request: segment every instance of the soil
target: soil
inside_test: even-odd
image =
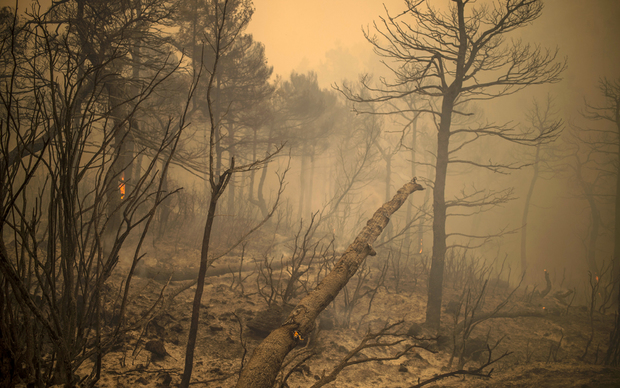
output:
[[[476,369],[488,359],[487,343],[492,349],[492,358],[510,353],[483,371],[492,371],[489,378],[461,375],[444,379],[427,385],[431,387],[620,387],[620,369],[602,365],[614,316],[595,311],[591,318],[586,306],[566,305],[551,296],[530,300],[521,287],[503,311],[530,311],[532,316],[488,319],[475,327],[469,336],[473,345],[482,340],[479,350],[469,351],[462,366],[463,371]],[[310,387],[335,367],[362,339],[367,332],[380,330],[387,324],[403,320],[397,327],[400,334],[407,333],[425,337],[434,336],[422,327],[425,313],[426,291],[422,281],[414,281],[415,272],[400,271],[400,275],[391,272],[377,291],[368,310],[373,292],[367,292],[347,317],[342,296],[323,313],[314,333],[299,333],[306,337],[289,356],[293,361],[282,369],[287,373],[292,370],[287,380],[287,387]],[[163,294],[166,308],[140,329],[127,333],[120,345],[104,357],[100,387],[156,387],[177,386],[181,377],[195,285],[171,298],[175,291],[191,285],[192,280],[155,280],[144,270],[131,284],[131,303],[128,319],[136,318],[145,311]],[[241,287],[237,273],[208,277],[202,302],[192,381],[193,386],[234,387],[243,360],[247,360],[262,338],[245,325],[269,306],[257,290],[257,270],[242,273],[244,280]],[[458,369],[458,357],[449,365],[453,348],[454,314],[448,311],[443,313],[441,341],[417,341],[428,349],[416,348],[393,360],[363,362],[344,368],[330,387],[409,387],[436,375]],[[197,270],[199,251],[191,248],[160,246],[145,256],[143,266],[186,273]],[[395,346],[365,349],[351,360],[359,360],[392,356],[402,349],[403,343]],[[509,295],[510,288],[489,287],[482,311],[489,312]],[[110,280],[111,289],[117,289],[126,275],[127,263],[118,266]],[[443,300],[446,306],[460,297],[462,291],[447,284]],[[239,257],[231,254],[216,262],[219,268],[238,268]],[[360,290],[373,291],[372,282],[378,280],[377,271],[369,273],[368,286]],[[315,354],[301,365],[294,368],[295,362],[311,352]],[[373,258],[369,268],[380,268],[380,254]],[[356,286],[350,282],[349,297]],[[318,272],[308,271],[309,280]],[[246,251],[246,262],[253,255]],[[84,364],[84,371],[92,365]]]

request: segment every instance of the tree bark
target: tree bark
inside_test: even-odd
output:
[[[272,332],[255,350],[247,365],[243,370],[237,383],[237,388],[272,388],[285,356],[295,347],[297,343],[293,336],[294,331],[298,331],[303,335],[313,329],[314,322],[320,312],[331,303],[353,275],[367,256],[376,254],[371,245],[377,238],[388,223],[391,215],[401,207],[411,193],[424,189],[421,185],[417,184],[414,179],[410,182],[406,183],[391,200],[378,209],[350,246],[349,246],[333,269],[312,292],[302,299],[282,326]]]

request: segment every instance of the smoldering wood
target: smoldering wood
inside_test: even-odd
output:
[[[293,334],[296,331],[303,334],[312,331],[316,318],[335,298],[355,273],[367,256],[377,254],[372,247],[372,244],[388,224],[390,216],[399,209],[409,196],[416,191],[425,190],[414,178],[400,189],[393,198],[378,209],[352,243],[343,254],[332,270],[313,291],[303,298],[291,313],[285,323],[270,334],[255,350],[247,365],[242,371],[236,388],[268,388],[272,387],[285,357],[298,344]]]

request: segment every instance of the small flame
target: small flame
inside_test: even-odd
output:
[[[547,308],[543,306],[542,309],[545,310]]]
[[[595,278],[597,283],[599,281],[599,277],[597,276]]]
[[[420,254],[423,253],[423,239],[420,239],[420,247],[419,252]]]
[[[119,189],[121,196],[121,200],[124,199],[125,193],[125,189],[124,172],[121,176],[121,179],[119,183]]]

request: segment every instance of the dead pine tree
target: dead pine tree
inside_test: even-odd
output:
[[[531,109],[527,116],[529,122],[541,139],[535,143],[534,147],[535,151],[532,166],[533,171],[525,200],[522,216],[521,241],[520,253],[521,257],[521,272],[525,274],[527,267],[527,245],[528,217],[536,184],[541,174],[550,172],[548,168],[545,168],[549,161],[551,153],[543,147],[545,145],[544,134],[557,133],[563,124],[561,120],[554,117],[558,114],[554,109],[552,97],[548,96],[546,102],[542,105],[535,100]]]
[[[262,168],[277,154],[281,151],[284,145],[277,146],[275,150],[264,158],[243,166],[235,166],[234,154],[231,158],[229,166],[219,175],[218,161],[215,160],[217,142],[216,135],[219,131],[223,114],[217,108],[217,94],[214,98],[214,89],[222,59],[233,47],[234,43],[249,22],[252,13],[235,11],[235,2],[231,0],[214,0],[210,6],[213,17],[211,21],[209,36],[205,37],[208,49],[214,59],[207,70],[209,74],[208,84],[206,93],[207,107],[210,125],[210,131],[208,143],[208,186],[210,190],[210,197],[208,211],[203,236],[196,290],[194,297],[183,372],[180,387],[185,388],[189,387],[193,368],[193,363],[198,329],[200,309],[207,269],[216,260],[221,256],[209,257],[210,240],[218,201],[228,185],[234,173],[251,171]],[[250,233],[266,222],[274,212],[283,189],[283,176],[280,180],[280,188],[274,206],[264,219],[255,227],[251,229]],[[235,245],[241,244],[240,240]]]
[[[378,237],[389,222],[389,217],[401,207],[411,193],[425,189],[414,179],[403,186],[392,199],[377,210],[353,242],[343,254],[332,270],[320,283],[317,287],[301,300],[283,324],[275,330],[255,349],[251,358],[243,370],[237,383],[237,388],[272,388],[285,356],[297,345],[299,334],[303,335],[313,330],[313,326],[316,318],[334,299],[355,273],[367,256],[376,254],[371,245]]]
[[[474,189],[451,200],[445,198],[449,165],[453,168],[460,166],[482,168],[498,173],[506,173],[524,166],[520,163],[499,162],[472,157],[471,149],[483,139],[495,139],[530,146],[554,139],[556,133],[538,134],[531,130],[523,132],[509,124],[485,123],[468,123],[460,128],[455,128],[463,119],[474,117],[474,103],[511,94],[531,85],[557,82],[566,66],[566,61],[556,61],[558,51],[545,49],[518,41],[506,42],[507,33],[530,24],[542,14],[543,0],[500,0],[491,5],[465,0],[452,0],[448,12],[433,8],[433,1],[417,0],[406,0],[406,10],[395,17],[389,13],[374,24],[373,30],[364,31],[365,37],[372,45],[376,54],[387,59],[386,64],[394,79],[382,78],[378,85],[370,84],[370,77],[362,77],[361,81],[370,98],[345,85],[339,89],[349,99],[357,103],[358,113],[372,113],[364,110],[364,104],[392,102],[401,107],[383,113],[398,114],[398,109],[408,110],[403,101],[408,96],[417,95],[426,100],[426,104],[419,104],[408,112],[429,115],[435,124],[437,140],[433,197],[433,242],[426,317],[426,325],[438,329],[440,325],[444,267],[447,244],[446,222],[448,216],[469,209],[500,205],[512,199],[512,190]],[[484,242],[490,236],[481,236],[452,233],[456,236]]]
[[[617,166],[620,159],[620,78],[613,79],[602,77],[598,86],[602,100],[597,103],[586,103],[585,109],[582,115],[594,127],[588,128],[580,128],[576,131],[574,172],[577,179],[588,191],[583,190],[590,207],[592,224],[588,252],[591,256],[590,261],[595,259],[597,232],[598,225],[604,223],[600,216],[606,213],[611,215],[610,221],[613,225],[613,250],[611,282],[613,289],[613,304],[617,306],[617,314],[620,310],[620,173]],[[614,329],[610,335],[610,342],[605,359],[605,364],[616,366],[620,364],[620,315],[616,316]],[[612,210],[603,210],[604,203],[599,203],[595,200],[602,197],[611,198]],[[585,149],[585,153],[578,150],[581,146]],[[583,179],[583,175],[589,177],[589,181]],[[610,183],[597,184],[602,181]]]

